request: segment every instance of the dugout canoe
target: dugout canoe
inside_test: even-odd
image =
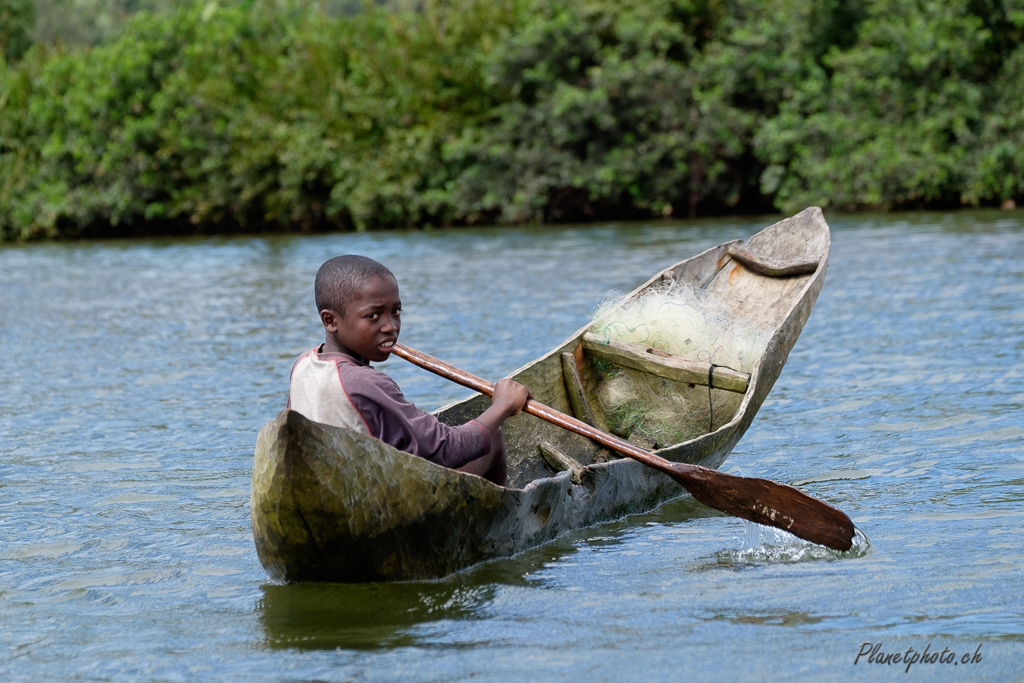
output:
[[[580,528],[650,510],[686,492],[666,476],[629,459],[613,459],[596,443],[524,413],[507,421],[504,428],[509,464],[509,486],[499,487],[479,477],[443,468],[354,431],[313,422],[287,409],[260,430],[255,451],[251,496],[251,519],[257,553],[270,578],[280,581],[362,582],[436,579],[491,559],[507,557]],[[683,282],[715,299],[736,319],[753,320],[772,333],[748,375],[719,368],[709,374],[707,366],[622,343],[608,343],[581,329],[555,349],[509,375],[529,388],[539,402],[600,425],[600,407],[594,399],[595,361],[666,378],[698,400],[711,398],[713,423],[698,437],[654,451],[665,459],[718,468],[747,429],[780,374],[825,281],[831,237],[820,208],[811,208],[766,228],[748,240],[725,243],[662,270],[627,296],[634,297],[664,278]],[[482,413],[490,399],[478,394],[437,410],[439,420],[458,425]]]

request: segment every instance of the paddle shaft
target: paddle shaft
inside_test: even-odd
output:
[[[698,466],[671,462],[618,437],[599,430],[588,424],[554,409],[533,399],[529,399],[523,408],[524,412],[531,414],[568,430],[587,437],[603,445],[639,461],[646,465],[672,475],[678,472],[677,467],[706,469]],[[429,355],[411,348],[403,344],[395,343],[394,353],[420,367],[451,381],[488,396],[493,396],[494,384],[490,382]]]
[[[593,440],[670,476],[701,503],[730,515],[789,531],[798,537],[841,551],[851,549],[854,531],[852,521],[841,511],[794,488],[765,479],[741,477],[692,464],[672,462],[529,398],[523,411]],[[482,394],[493,396],[494,384],[434,357],[396,342],[393,352],[413,364]]]

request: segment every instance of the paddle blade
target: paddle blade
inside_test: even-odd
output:
[[[792,487],[765,479],[740,477],[701,467],[677,463],[672,465],[670,475],[702,504],[733,516],[787,531],[802,539],[840,551],[847,551],[853,546],[854,526],[849,517],[841,511]]]

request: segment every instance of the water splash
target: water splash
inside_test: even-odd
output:
[[[862,557],[868,555],[873,547],[864,533],[856,527],[851,549],[847,551],[838,551],[803,540],[783,530],[743,520],[745,531],[744,539],[738,539],[740,548],[721,550],[714,555],[718,564],[737,566],[769,564],[787,564],[814,561],[829,561]]]

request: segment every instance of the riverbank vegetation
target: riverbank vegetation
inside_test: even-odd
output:
[[[98,38],[33,40],[39,3],[6,0],[0,22],[0,240],[164,232],[197,233],[265,230],[311,230],[591,219],[796,209],[813,204],[845,209],[977,205],[1024,199],[1024,0],[543,0],[460,0],[374,5],[258,1],[155,4]]]

